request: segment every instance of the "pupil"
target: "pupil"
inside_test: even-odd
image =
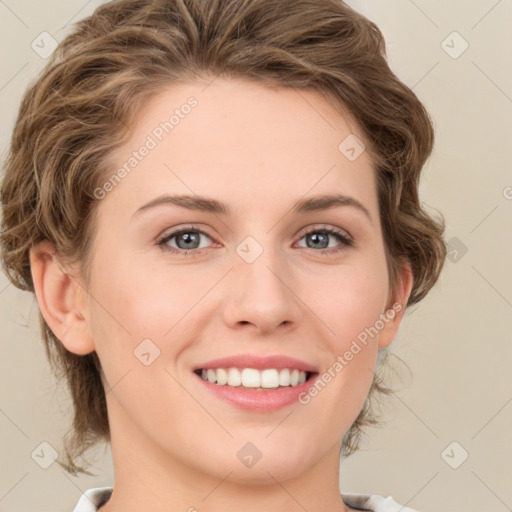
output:
[[[323,243],[322,248],[326,248],[328,245],[327,236],[326,234],[322,234],[314,233],[310,235],[314,240],[318,241],[319,237],[323,237],[324,241],[323,239],[324,245]],[[327,240],[327,246],[325,243]]]
[[[194,234],[189,232],[181,235],[181,237],[178,237],[178,241],[181,238],[185,239],[185,243],[187,244],[192,242],[193,243],[194,241],[197,242],[197,234]],[[184,248],[191,248],[187,246]],[[181,247],[179,248],[183,248],[184,247]],[[196,238],[196,240],[193,239]]]

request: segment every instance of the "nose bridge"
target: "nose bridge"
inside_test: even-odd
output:
[[[240,279],[244,281],[247,286],[251,287],[253,293],[262,293],[279,296],[286,295],[283,290],[284,284],[276,275],[280,273],[284,274],[289,273],[286,269],[286,264],[272,235],[268,233],[264,235],[248,236],[236,246],[237,259],[236,257],[235,269]]]
[[[236,252],[238,256],[235,268],[240,277],[250,286],[261,292],[283,295],[284,280],[278,278],[279,273],[285,274],[289,273],[286,269],[286,264],[276,244],[270,235],[260,242],[253,236],[246,237],[236,248]],[[259,240],[263,239],[260,235]]]
[[[230,289],[231,300],[228,315],[229,323],[249,322],[255,325],[262,331],[272,330],[283,323],[295,323],[299,317],[300,311],[296,297],[292,292],[293,284],[288,282],[293,279],[291,269],[271,232],[262,235],[248,236],[237,245]]]

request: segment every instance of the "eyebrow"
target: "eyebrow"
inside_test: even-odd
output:
[[[212,198],[194,195],[174,195],[164,194],[153,199],[136,210],[132,216],[133,217],[137,216],[143,212],[160,205],[174,205],[191,210],[213,213],[226,216],[231,214],[229,207],[225,204]],[[353,197],[342,194],[337,194],[333,195],[320,195],[296,201],[290,210],[294,213],[300,213],[324,210],[336,207],[349,206],[354,207],[365,214],[372,224],[373,221],[370,212],[365,206]]]

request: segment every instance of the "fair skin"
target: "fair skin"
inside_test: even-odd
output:
[[[274,412],[244,411],[211,395],[193,372],[195,364],[236,354],[283,354],[304,360],[323,370],[331,366],[365,328],[369,327],[396,302],[405,306],[412,287],[410,272],[404,269],[396,296],[390,298],[374,171],[367,150],[351,162],[337,148],[351,132],[364,140],[354,121],[338,113],[318,92],[268,88],[250,81],[215,79],[207,88],[206,81],[174,85],[152,98],[140,112],[129,141],[114,155],[112,169],[116,170],[174,110],[193,95],[199,103],[136,167],[99,202],[90,283],[81,282],[77,268],[64,270],[50,244],[42,243],[30,253],[38,303],[47,322],[69,351],[82,355],[96,350],[104,370],[115,473],[114,491],[101,512],[178,511],[231,512],[349,511],[339,493],[339,454],[342,438],[360,412],[371,384],[379,350],[388,346],[396,336],[405,307],[306,405],[297,402]],[[206,196],[226,204],[231,214],[195,211],[167,203],[133,215],[138,208],[164,193]],[[321,194],[346,194],[361,203],[369,213],[350,205],[299,213],[291,211],[294,202]],[[180,236],[166,242],[167,252],[157,245],[159,238],[191,223],[203,232],[195,246]],[[330,234],[326,246],[304,233],[304,228],[336,229],[354,239],[349,246]],[[152,364],[146,367],[132,352],[147,337],[161,350]],[[250,265],[235,250],[250,235],[264,250]],[[241,463],[236,453],[249,441],[263,454],[252,468]],[[197,257],[183,256],[185,249],[200,253]]]

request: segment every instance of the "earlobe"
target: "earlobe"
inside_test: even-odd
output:
[[[56,336],[70,352],[80,355],[85,355],[95,350],[94,344],[88,328],[85,302],[79,299],[83,296],[80,281],[62,266],[54,247],[49,241],[43,241],[30,250],[31,272],[39,308],[49,327]]]
[[[404,315],[406,307],[413,285],[413,276],[411,267],[409,261],[404,261],[399,276],[397,276],[399,285],[398,284],[396,295],[390,300],[386,310],[383,314],[384,326],[379,335],[379,349],[387,348],[395,338]]]

